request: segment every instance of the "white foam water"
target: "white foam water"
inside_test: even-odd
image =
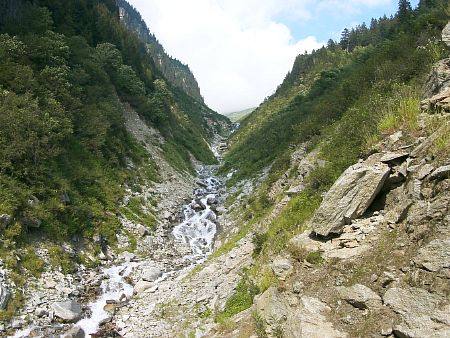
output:
[[[83,329],[87,336],[97,332],[101,323],[106,320],[111,316],[104,308],[108,300],[113,300],[115,301],[126,298],[127,299],[131,297],[133,293],[133,287],[124,280],[138,264],[134,262],[128,262],[123,264],[104,269],[103,272],[106,276],[101,285],[102,293],[100,297],[94,302],[88,304],[92,312],[90,317],[80,320],[76,325],[80,326]]]
[[[184,215],[184,219],[182,223],[174,227],[173,232],[174,237],[179,241],[189,245],[192,251],[192,255],[185,257],[198,263],[206,258],[212,252],[213,248],[214,238],[217,231],[217,227],[216,223],[217,217],[208,201],[215,200],[222,183],[216,178],[210,176],[201,180],[200,183],[203,187],[196,190],[195,194],[196,196],[191,203],[185,206],[183,211]],[[200,175],[205,174],[200,171]]]
[[[211,202],[217,198],[219,190],[222,186],[222,182],[211,175],[207,168],[203,167],[198,171],[199,177],[203,177],[200,181],[201,188],[197,189],[194,194],[195,196],[191,203],[183,207],[184,219],[182,223],[174,227],[173,234],[176,239],[190,246],[192,254],[185,257],[193,263],[184,269],[187,269],[199,263],[203,262],[212,251],[214,239],[217,231],[216,221],[217,217],[215,212],[211,208]],[[133,294],[133,286],[128,283],[125,279],[139,263],[133,262],[127,262],[122,264],[106,268],[101,271],[106,277],[101,284],[101,294],[99,298],[93,302],[88,304],[91,311],[91,315],[75,323],[84,330],[86,336],[97,333],[102,323],[110,319],[111,315],[104,309],[108,301],[112,301],[117,302],[124,298],[129,299]],[[18,338],[27,337],[34,328],[33,326],[17,332],[12,338]],[[169,277],[174,276],[181,271],[172,271],[164,273],[162,277],[155,281],[155,284]]]

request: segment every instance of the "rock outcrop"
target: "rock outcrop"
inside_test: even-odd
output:
[[[0,287],[0,310],[2,310],[6,309],[10,296],[10,294],[8,290],[4,287],[1,284]]]
[[[336,289],[339,295],[339,297],[358,309],[363,309],[380,308],[382,305],[381,297],[376,293],[369,288],[361,284],[357,284],[350,287],[337,287]]]
[[[69,323],[74,322],[75,322],[81,318],[82,310],[81,306],[77,303],[72,301],[68,301],[66,302],[57,302],[52,305],[52,308],[56,317],[60,318],[64,321]]]
[[[274,287],[271,287],[258,298],[255,303],[255,310],[262,318],[268,326],[267,331],[275,336],[275,332],[283,332],[283,337],[288,338],[319,338],[323,337],[332,338],[343,338],[348,336],[334,328],[332,324],[327,320],[326,316],[331,310],[327,305],[318,299],[313,297],[302,296],[299,303],[295,305]]]
[[[414,263],[418,266],[428,271],[433,272],[438,272],[445,268],[446,269],[450,269],[450,239],[445,240],[437,239],[432,241],[427,245],[420,249],[417,256],[414,259]]]
[[[365,212],[381,189],[390,172],[389,166],[373,159],[376,158],[369,158],[367,161],[353,165],[346,170],[334,184],[325,196],[321,205],[314,215],[311,222],[313,231],[318,235],[326,237],[332,234],[340,234],[344,226],[361,215]]]
[[[395,336],[415,338],[424,337],[446,337],[450,336],[450,304],[442,296],[432,293],[420,288],[391,288],[385,294],[383,298],[385,305],[386,305],[401,316],[402,320],[401,324],[396,324],[393,329]]]

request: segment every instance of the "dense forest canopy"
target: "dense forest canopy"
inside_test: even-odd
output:
[[[126,132],[122,115],[123,104],[130,104],[146,122],[158,129],[165,138],[164,151],[169,161],[181,170],[192,171],[190,155],[209,164],[215,161],[207,142],[214,132],[222,132],[228,121],[165,80],[149,55],[146,43],[135,33],[120,22],[118,6],[111,0],[40,0],[36,1],[1,1],[0,6],[2,12],[0,24],[0,140],[0,214],[15,215],[18,229],[10,237],[15,240],[31,229],[23,224],[31,220],[42,223],[42,228],[53,235],[64,237],[85,232],[113,232],[115,221],[108,214],[108,210],[114,211],[116,203],[122,196],[121,184],[133,180],[133,174],[127,168],[130,160],[137,165],[153,166],[139,145]],[[27,202],[32,196],[41,202],[32,209]],[[70,195],[70,203],[60,203],[60,195]],[[213,123],[208,124],[206,117]]]

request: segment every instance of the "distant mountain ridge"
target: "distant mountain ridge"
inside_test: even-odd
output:
[[[142,18],[141,14],[130,4],[124,0],[117,0],[117,4],[120,9],[120,18],[128,27],[137,32],[140,38],[147,44],[148,50],[157,68],[172,85],[183,90],[187,94],[203,104],[204,100],[200,92],[199,86],[195,78],[188,65],[183,64],[178,60],[168,55],[163,47],[152,32],[150,30]]]
[[[224,115],[228,117],[232,122],[238,122],[242,120],[252,113],[256,108],[254,106],[253,108],[249,108],[244,110],[234,112],[224,113]]]

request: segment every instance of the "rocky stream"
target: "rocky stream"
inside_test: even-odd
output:
[[[179,206],[177,210],[169,210],[175,216],[168,217],[171,222],[161,222],[153,235],[145,236],[156,251],[143,258],[127,251],[117,255],[112,252],[105,253],[106,258],[100,269],[80,272],[81,279],[94,280],[96,298],[84,304],[70,300],[51,303],[51,298],[41,294],[40,290],[36,290],[38,301],[32,298],[30,307],[34,307],[34,315],[38,319],[28,326],[17,325],[11,329],[17,329],[14,335],[7,336],[11,338],[34,337],[80,337],[123,336],[125,328],[115,324],[115,315],[119,309],[129,305],[133,298],[145,292],[157,293],[161,284],[177,284],[180,277],[187,274],[196,266],[204,262],[213,249],[218,229],[218,214],[222,209],[224,182],[213,174],[218,166],[196,165],[197,177],[191,201]],[[38,314],[35,306],[44,303],[52,306],[43,308]],[[70,280],[70,286],[76,286],[77,282]],[[213,146],[213,150],[217,157],[217,146]],[[84,297],[68,297],[78,299]],[[55,289],[61,288],[56,284]],[[75,323],[69,325],[63,323]]]

